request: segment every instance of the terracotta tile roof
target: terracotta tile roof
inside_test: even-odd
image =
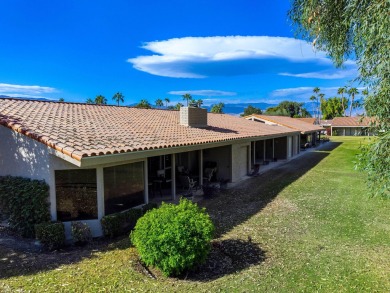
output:
[[[298,119],[298,120],[311,124],[315,125],[314,124],[316,120],[316,118],[295,118],[293,119]]]
[[[208,128],[193,128],[179,125],[179,111],[173,111],[153,109],[140,109],[125,107],[92,105],[84,104],[34,101],[28,100],[0,99],[0,124],[24,134],[53,148],[79,161],[83,157],[129,152],[217,142],[247,138],[278,135],[294,132],[291,129],[279,126],[262,125],[260,128],[257,122],[247,121],[241,118],[223,114],[208,114]],[[255,123],[257,127],[253,127]]]
[[[370,122],[372,122],[373,119],[369,117],[364,117],[362,120],[362,117],[335,117],[331,124],[333,128],[333,126],[340,127],[344,126],[351,127],[355,126],[358,127],[365,127],[369,126]]]
[[[304,122],[294,118],[283,116],[273,116],[265,115],[254,114],[247,116],[244,118],[249,119],[252,117],[256,118],[283,126],[299,131],[304,134],[307,133],[324,130],[321,126],[316,125],[312,125],[306,122]]]

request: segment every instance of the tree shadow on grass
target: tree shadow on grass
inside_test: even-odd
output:
[[[226,239],[228,240],[214,241],[209,255],[205,263],[200,266],[195,270],[188,273],[184,278],[191,281],[195,281],[208,282],[219,278],[225,275],[234,273],[250,267],[250,266],[259,264],[265,260],[265,253],[257,244],[239,239]]]
[[[50,252],[50,251],[37,252],[37,251],[26,249],[21,250],[0,245],[0,280],[11,277],[25,275],[33,275],[40,272],[53,270],[63,265],[78,263],[84,259],[91,259],[97,257],[95,253],[119,249],[125,249],[130,247],[130,242],[127,236],[113,240],[103,239],[96,239],[89,244],[83,247],[68,246],[63,249]]]
[[[216,238],[220,237],[231,230],[236,226],[244,222],[263,209],[285,188],[297,180],[304,175],[329,155],[331,151],[338,147],[342,143],[336,142],[328,142],[316,150],[306,153],[286,163],[272,169],[261,175],[242,182],[238,185],[231,189],[222,191],[219,195],[211,199],[200,202],[200,206],[205,207],[216,227]]]

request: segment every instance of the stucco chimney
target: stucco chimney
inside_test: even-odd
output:
[[[191,127],[198,127],[200,128],[207,127],[207,110],[205,109],[194,107],[181,107],[180,110],[180,124],[183,125]]]

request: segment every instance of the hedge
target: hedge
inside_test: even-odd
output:
[[[5,176],[0,178],[0,211],[8,218],[10,226],[23,236],[28,237],[34,237],[34,225],[36,224],[50,221],[49,205],[48,201],[49,197],[49,186],[43,181],[29,179],[20,177]]]

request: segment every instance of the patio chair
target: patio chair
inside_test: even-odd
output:
[[[215,168],[206,168],[204,172],[205,177],[204,175],[203,179],[206,180],[206,183],[210,183],[213,177],[217,170],[216,166]]]
[[[260,166],[260,164],[255,164],[253,169],[252,169],[250,173],[248,173],[248,176],[252,176],[250,177],[257,176],[259,174]]]

